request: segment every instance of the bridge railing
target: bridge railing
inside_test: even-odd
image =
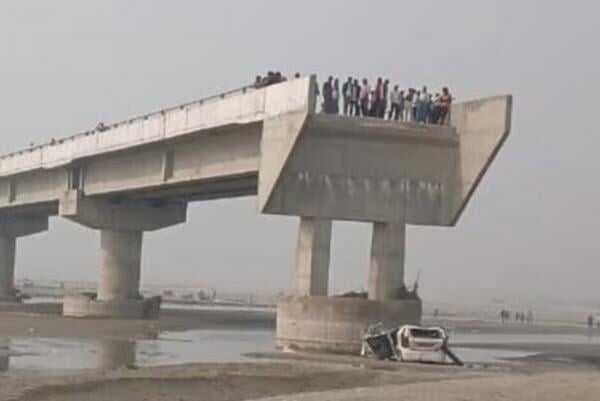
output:
[[[240,88],[125,120],[117,123],[100,127],[68,137],[49,141],[42,145],[0,156],[0,178],[38,169],[52,169],[69,164],[77,159],[98,155],[194,132],[237,123],[250,123],[291,111],[309,109],[312,104],[310,85],[313,81],[310,76],[288,81],[281,85],[271,85],[259,88],[249,85]]]
[[[200,105],[214,101],[217,101],[231,96],[244,94],[250,91],[256,90],[254,85],[247,85],[242,87],[224,92],[214,95],[162,109],[158,111],[148,113],[115,123],[105,125],[103,130],[96,128],[65,137],[50,140],[41,144],[11,152],[0,156],[0,162],[16,156],[21,156],[25,154],[34,152],[50,146],[59,145],[85,137],[106,131],[112,129],[117,128],[125,124],[130,124],[138,121],[151,119],[153,117],[162,116],[172,111],[195,105]]]

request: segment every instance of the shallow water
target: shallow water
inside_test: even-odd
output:
[[[179,333],[165,333],[155,340],[125,341],[77,339],[17,338],[0,340],[0,371],[10,374],[28,373],[67,374],[89,369],[110,370],[122,367],[141,367],[206,362],[232,362],[244,360],[243,354],[251,352],[265,352],[273,350],[273,331],[224,331],[202,330]]]
[[[206,362],[235,362],[245,360],[244,354],[254,352],[268,352],[274,349],[274,332],[269,330],[257,331],[223,330],[196,330],[184,332],[165,332],[157,340],[121,341],[85,339],[39,338],[17,338],[0,340],[0,374],[20,375],[25,374],[47,374],[66,375],[87,370],[111,370],[123,367],[144,367]],[[458,348],[452,349],[465,363],[490,363],[505,359],[520,358],[536,354],[519,351]],[[472,335],[461,335],[460,341],[472,342],[477,339]],[[504,336],[498,335],[483,339],[491,342],[502,341]]]

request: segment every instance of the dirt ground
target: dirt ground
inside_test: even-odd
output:
[[[466,401],[493,400],[597,401],[600,393],[600,374],[589,370],[571,369],[564,371],[541,370],[536,374],[529,364],[525,369],[502,369],[480,370],[414,365],[401,365],[389,362],[375,363],[366,366],[300,361],[270,361],[262,363],[195,365],[128,370],[124,369],[107,373],[98,373],[69,377],[0,377],[0,400],[9,401],[216,401],[252,400],[273,397],[278,401],[291,400],[322,401],[410,400],[419,401],[446,400]]]

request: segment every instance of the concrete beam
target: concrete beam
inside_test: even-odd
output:
[[[59,205],[59,215],[83,225],[94,229],[120,231],[152,231],[182,223],[186,221],[187,203],[173,203],[154,207],[143,201],[126,201],[122,203],[115,203],[102,199],[87,198],[79,191],[69,191],[62,196]]]
[[[373,223],[373,230],[368,295],[370,300],[382,301],[398,299],[401,292],[404,288],[404,269],[406,225],[403,223]]]
[[[296,264],[293,281],[294,294],[298,296],[327,296],[328,292],[330,253],[330,249],[332,226],[331,220],[322,220],[302,217],[300,222],[296,255]]]
[[[48,230],[48,216],[0,216],[0,236],[14,237],[13,238],[31,235]]]

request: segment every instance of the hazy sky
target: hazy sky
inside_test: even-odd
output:
[[[67,136],[94,126],[100,120],[111,122],[240,86],[269,69],[373,78],[382,75],[404,87],[426,84],[433,88],[449,85],[460,100],[512,92],[515,98],[512,134],[456,228],[408,227],[407,275],[410,281],[422,270],[422,294],[427,298],[457,300],[466,295],[573,298],[595,300],[600,298],[599,240],[600,216],[598,111],[600,106],[599,4],[591,1],[382,1],[317,0],[227,1],[141,1],[19,0],[0,3],[0,103],[2,129],[1,154],[54,137]],[[297,219],[256,215],[255,198],[191,204],[187,224],[146,235],[143,258],[143,281],[154,283],[186,282],[238,290],[275,290],[288,288],[296,238]],[[99,233],[54,217],[47,233],[18,240],[17,277],[95,281],[98,273]],[[366,286],[371,228],[367,224],[336,223],[334,227],[331,285],[335,291]]]

